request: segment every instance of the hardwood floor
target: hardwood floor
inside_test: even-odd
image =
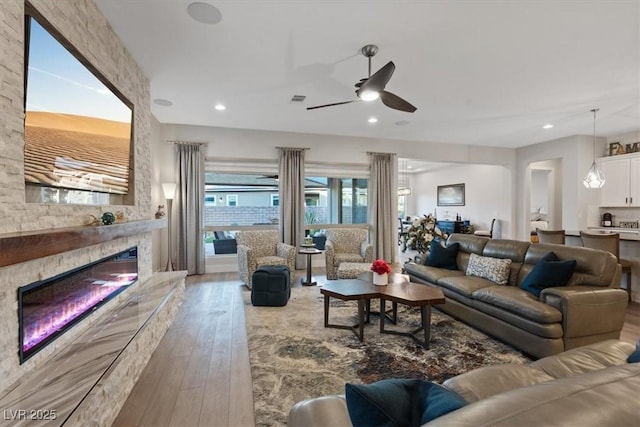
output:
[[[249,292],[240,282],[236,273],[220,273],[188,277],[184,302],[174,322],[157,348],[113,425],[117,427],[146,426],[254,426],[252,387],[242,297],[242,292]],[[640,336],[640,303],[631,303],[627,309],[626,322],[622,331],[621,339],[634,343]],[[296,287],[305,271],[299,270],[292,278]],[[326,278],[321,274],[315,274],[316,278],[322,283]]]
[[[157,348],[113,425],[124,426],[254,426],[252,387],[242,297],[242,292],[248,292],[238,279],[237,273],[220,274],[188,277],[184,302],[175,320]]]

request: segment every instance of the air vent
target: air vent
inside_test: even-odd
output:
[[[290,103],[291,102],[303,102],[306,98],[306,96],[302,95],[294,95],[291,99]]]

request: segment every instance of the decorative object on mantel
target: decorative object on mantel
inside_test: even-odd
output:
[[[89,215],[89,221],[87,225],[92,226],[98,226],[102,224],[102,220],[93,215]]]
[[[432,241],[437,238],[443,240],[447,238],[448,234],[442,231],[436,224],[436,218],[430,214],[426,214],[414,220],[414,221],[407,231],[402,237],[402,250],[404,253],[408,247],[415,250],[420,254],[424,254],[429,250],[429,246]]]
[[[588,172],[583,181],[584,186],[589,189],[597,189],[602,187],[605,183],[605,177],[603,173],[597,165],[595,160],[596,156],[596,132],[595,128],[596,120],[596,113],[600,110],[596,108],[589,111],[593,112],[594,119],[593,132],[593,162]]]
[[[105,212],[101,217],[101,221],[103,225],[110,225],[114,223],[116,219],[116,215],[110,212]]]
[[[373,284],[376,285],[383,286],[388,284],[388,275],[391,271],[389,264],[385,261],[381,259],[377,259],[371,264],[370,270],[374,272],[373,276]]]
[[[166,215],[163,209],[164,209],[164,205],[158,205],[157,212],[156,210],[155,217],[156,219],[160,219]]]

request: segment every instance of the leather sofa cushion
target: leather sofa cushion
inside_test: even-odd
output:
[[[462,396],[469,403],[484,399],[494,395],[518,388],[555,379],[543,371],[532,367],[528,365],[500,364],[501,365],[488,366],[476,369],[459,375],[445,381],[442,385]]]
[[[528,387],[516,389],[475,402],[423,425],[430,427],[466,427],[489,426],[503,427],[521,426],[571,426],[590,427],[613,426],[638,426],[638,409],[637,392],[640,388],[640,364],[626,364],[575,376],[567,377],[532,385]]]
[[[484,247],[482,255],[485,256],[497,258],[509,259],[513,262],[517,262],[521,263],[524,262],[525,256],[530,245],[529,242],[514,240],[492,239]]]
[[[542,339],[562,339],[564,335],[563,326],[561,322],[547,323],[541,323],[528,319],[520,314],[505,310],[492,304],[488,304],[475,299],[467,303],[476,310],[501,321],[511,326],[527,332]],[[520,347],[516,343],[515,347]],[[505,329],[502,333],[506,333]]]
[[[459,275],[457,276],[453,276],[440,278],[436,283],[440,286],[455,291],[469,298],[472,298],[475,291],[486,288],[499,287],[499,286],[489,280],[479,277],[473,276]]]
[[[606,340],[583,347],[572,349],[556,355],[543,358],[531,363],[532,367],[542,370],[553,377],[558,378],[589,372],[613,366],[627,364],[626,359],[635,349],[634,345],[627,342],[616,340]]]
[[[405,272],[425,281],[435,284],[441,279],[447,277],[458,277],[464,275],[464,271],[454,270],[450,270],[436,267],[432,267],[413,263],[406,263],[404,267]]]
[[[459,269],[464,272],[467,268],[470,254],[474,253],[478,255],[482,255],[482,252],[489,239],[472,235],[464,234],[454,234],[450,235],[446,242],[447,247],[453,244],[458,243],[460,247],[457,258],[457,264]]]
[[[560,311],[550,305],[540,302],[531,294],[516,287],[510,286],[493,286],[478,289],[472,292],[472,298],[517,314],[522,317],[538,323],[556,323],[562,321],[562,315]]]
[[[547,252],[554,252],[557,256],[559,260],[577,260],[576,270],[568,283],[569,286],[582,285],[608,287],[612,285],[612,281],[616,274],[617,261],[614,255],[606,252],[581,247],[560,245],[554,245],[538,243],[531,245],[525,256],[525,263],[528,264],[526,271],[529,271]],[[520,280],[524,279],[525,275],[521,273]]]

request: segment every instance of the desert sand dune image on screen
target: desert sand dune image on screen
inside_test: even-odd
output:
[[[25,125],[25,182],[55,187],[121,194],[128,193],[128,180],[131,128],[131,124],[83,116],[45,112],[27,111]]]

